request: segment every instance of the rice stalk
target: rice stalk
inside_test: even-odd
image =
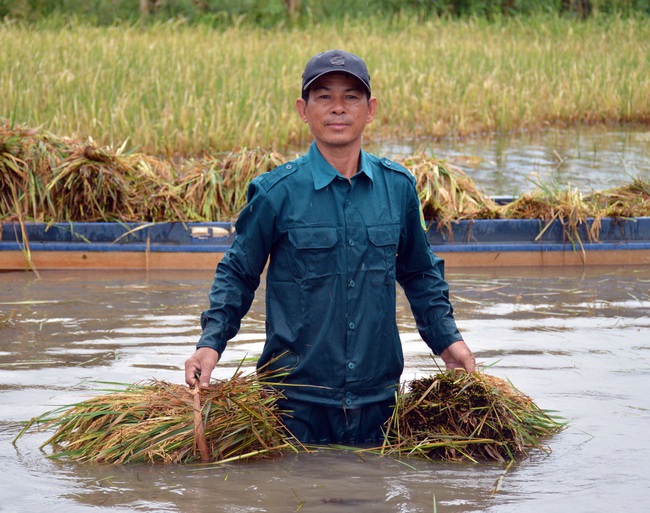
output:
[[[144,154],[123,152],[126,142],[120,148],[100,147],[90,138],[83,140],[56,136],[37,130],[0,123],[0,220],[16,221],[20,211],[25,221],[60,222],[107,221],[111,222],[220,221],[234,220],[245,205],[248,185],[251,179],[274,168],[287,160],[280,152],[262,148],[242,148],[197,159],[175,161],[170,156],[167,160]],[[461,169],[421,152],[399,159],[415,176],[425,219],[439,230],[446,230],[453,240],[451,228],[458,220],[493,219],[538,219],[544,222],[538,240],[556,219],[562,224],[566,241],[583,250],[583,239],[592,242],[598,241],[601,219],[605,217],[625,219],[650,215],[649,184],[640,177],[615,189],[584,195],[568,184],[534,182],[535,188],[506,205],[498,205],[487,195]]]
[[[182,176],[180,186],[186,199],[191,207],[192,216],[204,220],[233,220],[246,203],[248,186],[250,181],[258,175],[273,169],[285,161],[284,157],[278,152],[259,148],[253,149],[244,148],[227,153],[222,157],[214,156],[194,165]]]
[[[456,221],[470,219],[493,219],[499,217],[499,211],[496,203],[479,189],[471,178],[458,168],[435,158],[428,157],[421,152],[400,161],[416,176],[416,185],[425,219],[435,222],[439,230],[447,229],[451,237],[451,224]]]
[[[12,309],[12,311],[6,314],[5,313],[1,314],[0,315],[0,331],[8,326],[13,325],[13,320],[16,315],[16,311]]]
[[[13,183],[10,183],[11,194],[16,208],[16,214],[19,224],[21,232],[21,241],[22,239],[21,249],[30,270],[34,272],[36,276],[40,279],[40,275],[36,267],[33,262],[32,258],[30,245],[26,227],[24,222],[24,218],[22,214],[20,204],[16,196],[15,188]]]
[[[42,133],[37,130],[24,127],[10,127],[8,123],[0,121],[0,218],[14,219],[14,215],[19,211],[29,218],[36,220],[41,220],[54,211],[52,203],[46,189],[51,173],[52,162],[56,161],[59,157],[61,144],[56,138],[46,133]]]
[[[53,198],[55,209],[66,217],[86,222],[90,221],[138,220],[132,207],[135,198],[128,177],[135,172],[114,153],[105,148],[100,148],[89,138],[86,144],[73,147],[70,155],[61,162],[53,172],[53,177],[47,188]]]
[[[138,463],[174,463],[223,462],[280,455],[286,450],[302,451],[307,449],[295,441],[282,422],[283,412],[276,407],[279,394],[268,379],[272,376],[263,373],[245,375],[238,369],[230,380],[219,381],[208,389],[194,389],[155,380],[139,383],[69,406],[57,409],[30,420],[15,440],[37,426],[38,431],[56,430],[41,446],[53,449],[50,457],[82,462],[117,464]],[[385,456],[461,461],[510,461],[526,457],[532,448],[548,450],[543,441],[564,428],[565,423],[538,408],[532,400],[504,380],[481,373],[447,372],[405,383],[397,395],[394,413],[384,426],[385,438],[381,448],[353,449],[360,453],[371,451]]]
[[[191,220],[185,214],[186,199],[183,195],[182,186],[173,179],[174,173],[171,165],[165,165],[160,161],[153,158],[141,155],[123,158],[129,171],[126,177],[129,182],[129,187],[132,193],[130,205],[135,220],[151,222],[182,221]]]
[[[208,389],[192,390],[185,386],[152,380],[128,386],[124,389],[51,411],[31,420],[16,438],[20,437],[36,424],[39,430],[55,429],[54,434],[47,439],[41,447],[52,446],[51,457],[83,462],[108,463],[191,463],[208,460],[214,462],[231,461],[244,458],[276,456],[290,445],[276,402],[279,396],[264,380],[269,375],[244,374],[239,370],[232,378],[212,384]],[[196,434],[202,430],[204,438],[197,443]],[[198,413],[194,402],[198,396],[200,406]],[[195,415],[201,423],[198,430],[195,422]],[[199,449],[201,443],[205,444],[203,455]]]
[[[471,374],[451,370],[429,377],[416,379],[404,384],[396,403],[392,417],[387,421],[385,439],[380,451],[383,455],[406,456],[417,456],[432,460],[465,461],[490,460],[504,462],[526,457],[531,448],[547,449],[542,444],[542,440],[562,430],[565,425],[537,407],[531,398],[523,394],[508,382],[496,377],[477,372]]]
[[[599,217],[609,217],[619,219],[628,219],[650,215],[650,182],[644,180],[641,176],[633,177],[631,182],[603,191],[592,193],[587,199],[594,205],[593,209],[598,213]]]
[[[561,223],[565,240],[569,242],[574,249],[580,249],[584,261],[586,257],[580,229],[582,226],[589,242],[597,242],[599,234],[599,223],[590,227],[587,222],[589,218],[598,217],[598,213],[594,210],[593,205],[587,202],[583,194],[576,188],[572,188],[570,184],[564,187],[554,181],[544,183],[537,181],[535,191],[525,193],[510,203],[501,207],[503,217],[507,219],[539,219],[544,221],[545,225],[535,239],[540,239],[553,222],[557,220]]]

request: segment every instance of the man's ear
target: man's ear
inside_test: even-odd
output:
[[[306,123],[308,122],[308,119],[306,113],[307,104],[303,98],[298,98],[296,101],[295,107],[302,121]]]
[[[376,97],[371,97],[368,101],[368,106],[369,108],[366,123],[367,124],[371,123],[374,119],[376,114],[378,105],[378,101]]]

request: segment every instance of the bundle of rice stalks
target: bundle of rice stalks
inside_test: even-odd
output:
[[[546,183],[536,182],[536,189],[532,192],[523,194],[512,202],[502,207],[503,217],[507,219],[539,219],[544,221],[545,225],[538,235],[536,240],[540,239],[553,221],[558,220],[562,224],[564,237],[575,249],[579,248],[582,252],[584,260],[585,256],[582,238],[580,234],[580,226],[585,225],[585,232],[589,242],[598,242],[599,230],[599,224],[587,226],[587,219],[594,216],[593,206],[588,203],[581,192],[576,188],[572,188],[569,183],[566,188],[553,181]]]
[[[108,148],[100,148],[89,138],[85,144],[71,148],[71,153],[56,168],[52,179],[48,186],[48,190],[55,204],[55,211],[59,214],[60,220],[73,219],[86,222],[109,220],[137,221],[138,217],[133,208],[133,190],[130,184],[130,176],[134,175],[134,170],[120,158],[119,151],[115,152]]]
[[[416,178],[419,195],[425,219],[437,222],[438,229],[447,229],[451,236],[451,222],[466,219],[492,219],[500,217],[498,206],[491,198],[478,189],[473,180],[461,170],[437,159],[428,157],[422,153],[406,158],[401,163],[411,171]]]
[[[183,187],[174,180],[173,167],[155,158],[144,155],[135,154],[130,156],[125,156],[122,160],[134,171],[128,175],[132,192],[130,200],[130,205],[138,220],[155,222],[195,220],[186,216],[186,206],[187,200],[184,196]]]
[[[37,423],[40,430],[56,428],[55,432],[41,447],[52,446],[52,456],[82,462],[115,463],[161,463],[222,462],[275,455],[285,448],[294,448],[288,441],[276,402],[279,396],[254,374],[246,375],[239,371],[229,380],[217,382],[208,389],[192,390],[185,386],[155,380],[133,385],[121,391],[117,391],[52,411],[31,420],[16,438],[16,440]]]
[[[500,462],[525,457],[530,448],[545,448],[541,443],[542,439],[562,430],[564,425],[536,406],[532,399],[518,391],[509,383],[496,377],[477,372],[470,374],[451,370],[434,376],[414,380],[406,384],[398,397],[394,413],[387,423],[386,437],[382,450],[383,454],[402,456],[419,456],[433,460],[437,459],[458,461],[494,460]]]
[[[633,218],[637,217],[650,216],[650,182],[643,180],[639,175],[629,183],[607,190],[593,193],[588,199],[594,205],[593,209],[597,212],[599,217],[625,218]]]
[[[51,136],[22,126],[12,128],[7,123],[0,120],[0,219],[6,218],[12,221],[23,215],[36,220],[43,220],[46,212],[52,212],[53,208],[46,189],[52,174],[51,170],[62,153],[62,143]]]
[[[271,170],[283,163],[286,159],[277,152],[260,148],[254,149],[243,148],[229,153],[222,157],[211,157],[191,167],[185,172],[180,181],[180,185],[184,192],[183,196],[186,200],[188,205],[187,217],[209,221],[234,219],[246,203],[249,182],[258,175]]]

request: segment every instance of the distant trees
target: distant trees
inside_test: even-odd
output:
[[[205,21],[215,24],[246,23],[263,26],[274,26],[289,23],[303,23],[369,16],[390,16],[400,13],[409,13],[424,18],[434,16],[466,17],[471,16],[488,17],[526,15],[541,13],[562,15],[582,19],[598,15],[637,16],[641,15],[650,16],[650,0],[236,0],[18,0],[0,0],[0,18],[18,19],[34,21],[53,16],[86,20],[100,25],[113,23],[117,21],[134,21],[143,17],[158,19],[184,18],[190,22]]]

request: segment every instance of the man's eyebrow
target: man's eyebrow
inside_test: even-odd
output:
[[[330,91],[334,88],[329,86],[324,85],[320,84],[322,85],[316,85],[311,89],[314,91],[322,90],[326,91]],[[348,87],[343,90],[347,93],[352,92],[357,92],[362,93],[363,91],[362,87],[356,86],[350,86],[352,87]]]

